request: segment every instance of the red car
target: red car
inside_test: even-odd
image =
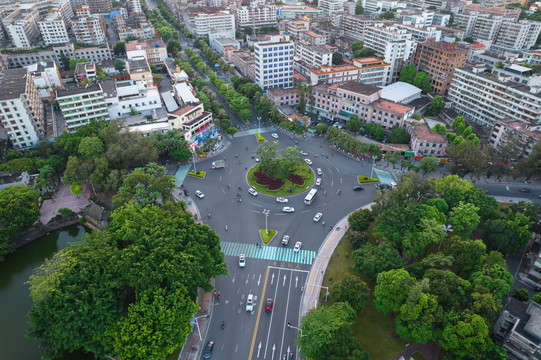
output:
[[[273,304],[273,300],[272,298],[268,298],[266,301],[265,308],[265,312],[272,312]]]

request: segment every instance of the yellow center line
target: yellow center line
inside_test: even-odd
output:
[[[263,306],[259,306],[259,308],[255,326],[253,337],[251,345],[248,359],[251,359],[253,354],[254,347],[256,339],[259,322],[262,309]],[[269,267],[267,267],[267,270],[264,282],[264,286],[261,295],[260,300],[260,304],[262,303],[262,299],[264,299],[264,296],[266,289],[267,282],[269,274]]]

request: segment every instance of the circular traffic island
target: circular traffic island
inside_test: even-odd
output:
[[[299,194],[310,188],[314,184],[315,176],[311,168],[304,164],[295,167],[290,171],[280,171],[273,169],[272,171],[265,168],[261,164],[257,164],[248,170],[247,179],[248,183],[259,192],[268,195],[277,196],[289,196]],[[277,168],[286,168],[278,165]]]

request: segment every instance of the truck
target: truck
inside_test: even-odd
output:
[[[217,160],[212,162],[212,169],[216,169],[223,168],[227,165],[226,164],[224,160]]]

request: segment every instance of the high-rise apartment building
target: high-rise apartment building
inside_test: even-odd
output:
[[[75,18],[72,22],[72,28],[77,42],[86,44],[99,45],[106,43],[106,26],[105,21],[102,16],[95,15],[91,15],[91,16]]]
[[[308,69],[307,73],[302,73],[309,78],[312,85],[321,84],[330,84],[339,83],[347,81],[360,81],[365,84],[376,86],[385,86],[388,82],[390,71],[390,64],[386,63],[382,60],[376,57],[365,57],[363,58],[353,59],[353,64],[331,65],[315,67]]]
[[[221,8],[188,7],[183,13],[183,20],[188,30],[198,37],[204,37],[208,36],[210,38],[214,35],[218,37],[226,37],[235,38],[235,16],[228,11]]]
[[[48,14],[41,18],[37,23],[43,40],[46,45],[53,44],[61,44],[69,42],[69,37],[65,22],[61,16],[57,13],[51,13],[53,14]]]
[[[128,7],[129,5],[130,12],[141,13],[143,13],[142,5],[140,0],[129,0],[128,3]]]
[[[388,83],[393,82],[393,79],[398,79],[400,71],[404,65],[410,63],[413,59],[416,49],[417,43],[412,38],[412,34],[404,29],[399,29],[393,26],[386,26],[382,23],[377,23],[372,26],[368,26],[365,31],[364,40],[364,46],[375,50],[376,55],[383,56],[385,62],[391,65]]]
[[[277,26],[277,9],[275,5],[264,5],[262,6],[257,6],[253,7],[243,6],[236,10],[235,15],[236,24],[237,28],[241,31],[248,27],[253,29],[260,27]]]
[[[486,7],[479,4],[469,4],[464,6],[462,13],[465,14],[469,14],[473,12],[483,13],[490,14],[496,16],[502,16],[508,18],[518,22],[521,11],[521,9],[507,9],[504,7]]]
[[[39,30],[36,21],[40,13],[34,9],[17,9],[2,20],[5,29],[14,47],[20,48],[24,48],[33,46],[35,41],[39,38]]]
[[[357,16],[341,13],[333,16],[331,20],[333,25],[343,31],[343,35],[348,36],[361,41],[363,40],[365,31],[368,26],[372,26],[375,22],[371,16]]]
[[[0,124],[6,131],[11,142],[15,148],[25,148],[36,144],[44,136],[45,120],[42,102],[39,97],[38,90],[30,76],[27,76],[27,69],[7,69],[0,81]]]
[[[125,46],[127,57],[129,59],[137,59],[142,57],[147,59],[147,61],[151,64],[162,62],[164,62],[167,57],[167,52],[166,45],[159,37],[154,39],[142,40],[135,40],[128,42]]]
[[[522,20],[518,22],[504,21],[501,26],[499,31],[491,47],[492,50],[499,51],[521,51],[528,50],[534,46],[541,32],[541,23],[537,21]]]
[[[526,125],[538,124],[541,114],[541,97],[539,93],[539,86],[528,86],[514,81],[512,77],[506,74],[498,75],[488,72],[486,67],[467,67],[455,69],[453,80],[448,92],[448,99],[453,103],[452,108],[460,114],[469,119],[487,127],[492,127],[495,120],[501,120],[509,118],[516,120]],[[531,69],[523,67],[518,68],[515,64],[513,73],[522,70],[526,71]]]
[[[61,111],[66,122],[66,127],[68,131],[72,131],[78,127],[88,124],[92,120],[109,119],[109,115],[106,104],[103,90],[99,84],[95,84],[84,87],[81,87],[57,91],[56,96]]]
[[[294,43],[290,41],[288,37],[283,35],[277,36],[269,36],[268,42],[259,42],[255,44],[255,61],[256,83],[264,90],[271,88],[289,88],[294,86],[293,77],[293,69]]]
[[[112,0],[86,0],[86,4],[88,4],[91,13],[94,14],[107,14],[111,12],[112,8]]]
[[[468,49],[460,47],[454,43],[440,42],[430,39],[425,42],[418,42],[414,62],[417,66],[418,71],[426,72],[431,79],[431,84],[433,91],[441,95],[445,94],[450,86],[454,73],[454,69],[464,66],[467,59]]]
[[[319,0],[318,3],[318,8],[324,10],[325,14],[330,15],[345,11],[344,10],[344,3],[348,1],[349,0]]]

